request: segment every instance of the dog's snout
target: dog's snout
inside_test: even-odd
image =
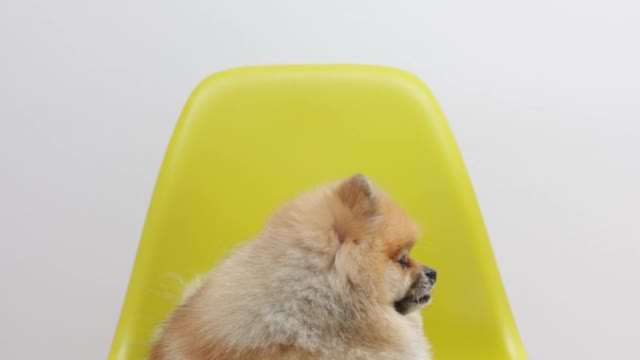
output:
[[[437,273],[436,270],[425,266],[423,271],[425,276],[433,282],[435,282],[437,277]]]

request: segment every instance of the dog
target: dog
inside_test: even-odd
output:
[[[358,174],[305,193],[281,206],[269,217],[260,233],[252,240],[240,247],[205,276],[201,283],[165,321],[151,349],[149,360],[330,360],[431,360],[430,347],[424,333],[419,310],[431,301],[431,293],[436,281],[436,271],[410,258],[409,253],[419,237],[418,226],[386,193],[363,175]]]

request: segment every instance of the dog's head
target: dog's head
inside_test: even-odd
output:
[[[337,296],[353,305],[367,308],[376,307],[389,307],[404,315],[416,310],[429,303],[431,299],[431,291],[436,281],[436,271],[421,264],[409,255],[419,236],[418,227],[410,217],[384,192],[362,175],[355,175],[347,179],[305,194],[286,204],[272,216],[265,230],[273,241],[270,246],[279,248],[278,253],[286,252],[289,256],[283,266],[290,265],[293,261],[297,264],[289,270],[298,273],[300,268],[315,274],[321,273],[325,274]]]
[[[436,271],[418,262],[409,255],[419,236],[418,226],[388,195],[374,185],[364,175],[356,175],[337,185],[334,195],[337,202],[333,207],[335,237],[339,245],[336,250],[336,269],[338,274],[348,285],[351,291],[361,293],[377,303],[394,307],[398,313],[405,314],[417,310],[431,301],[431,291],[436,281]]]

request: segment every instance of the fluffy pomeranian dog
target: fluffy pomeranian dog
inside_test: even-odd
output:
[[[260,234],[214,268],[166,321],[151,349],[150,360],[286,360],[290,359],[365,360],[427,360],[431,358],[427,341],[423,333],[419,309],[430,302],[432,289],[436,280],[436,271],[421,264],[408,256],[418,237],[418,227],[393,200],[361,174],[348,179],[333,183],[303,195],[283,205],[269,218]]]

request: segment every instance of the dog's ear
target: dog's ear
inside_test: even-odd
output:
[[[356,174],[343,182],[339,187],[337,191],[338,197],[343,205],[353,212],[353,214],[359,217],[369,217],[375,214],[376,207],[374,189],[372,184],[367,177],[361,174]]]
[[[378,208],[376,199],[375,188],[369,179],[365,176],[361,174],[357,174],[344,181],[338,186],[336,194],[342,206],[347,211],[336,215],[336,233],[341,243],[348,238],[355,240],[363,236],[372,221],[378,213]]]

